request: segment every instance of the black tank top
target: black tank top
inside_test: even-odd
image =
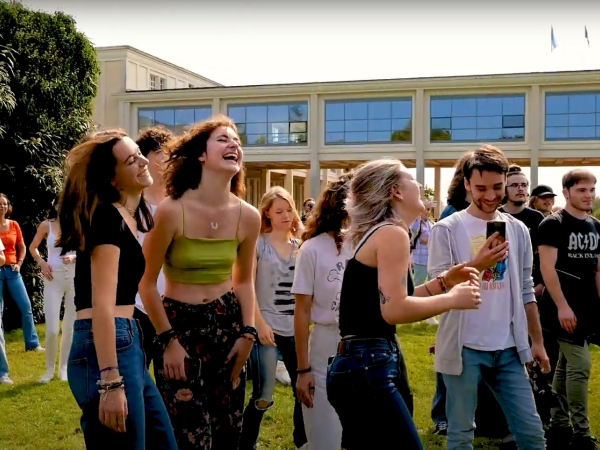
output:
[[[378,269],[367,266],[356,260],[355,256],[366,241],[376,230],[384,226],[393,225],[387,222],[376,226],[369,230],[358,245],[354,253],[354,257],[349,261],[345,270],[342,285],[340,300],[339,318],[340,334],[342,338],[350,335],[362,338],[381,338],[394,340],[397,326],[388,324],[383,318],[381,313],[378,280]],[[409,296],[414,294],[414,284],[411,272],[409,267],[407,279],[407,292]]]

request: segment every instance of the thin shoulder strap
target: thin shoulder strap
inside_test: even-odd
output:
[[[353,257],[355,257],[359,250],[373,233],[384,226],[393,225],[392,223],[388,222],[383,222],[374,226],[369,230],[367,231],[357,246],[354,252]]]
[[[180,201],[182,212],[182,234],[184,238],[186,236],[185,231],[185,218],[184,207],[183,202]]]
[[[236,232],[236,239],[238,238],[238,234],[241,220],[242,214],[242,201],[240,198],[239,203],[239,215],[237,227]]]

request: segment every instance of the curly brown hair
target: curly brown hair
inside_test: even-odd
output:
[[[340,176],[337,181],[329,183],[327,187],[322,191],[317,199],[313,212],[306,222],[305,229],[301,236],[302,243],[323,233],[332,232],[338,253],[340,253],[344,238],[342,228],[348,220],[348,214],[346,210],[346,201],[350,182],[353,177],[353,173],[349,172]]]
[[[136,144],[138,145],[143,156],[145,157],[152,151],[158,150],[164,147],[174,136],[172,132],[162,126],[156,126],[147,129],[140,133],[136,140]]]
[[[168,142],[165,147],[167,157],[164,167],[165,184],[168,195],[173,199],[179,199],[186,191],[197,189],[200,184],[202,175],[202,165],[198,158],[207,151],[207,141],[215,130],[220,127],[228,127],[238,133],[237,128],[231,119],[223,115],[217,115],[207,120],[194,124],[187,133]],[[240,198],[245,195],[244,174],[245,170],[242,164],[239,172],[232,178],[230,190],[233,194]]]

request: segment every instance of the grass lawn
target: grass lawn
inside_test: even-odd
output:
[[[53,381],[45,386],[36,383],[44,371],[44,355],[37,353],[25,353],[20,330],[6,334],[8,356],[10,364],[10,374],[15,384],[11,386],[0,386],[0,409],[2,416],[0,423],[0,450],[68,450],[84,448],[79,423],[80,412],[65,382]],[[409,377],[415,400],[415,420],[427,450],[444,449],[444,440],[431,435],[430,405],[434,387],[434,374],[432,368],[432,358],[428,353],[429,346],[434,342],[435,327],[421,324],[420,325],[399,327],[399,333],[409,372]],[[291,417],[293,403],[290,388],[278,384],[275,395],[275,405],[265,416],[261,430],[259,448],[273,450],[294,450],[291,435],[292,422]],[[590,386],[590,417],[593,435],[600,436],[600,375],[594,370]],[[497,443],[484,440],[476,440],[476,450],[488,450],[497,449]],[[593,365],[595,370],[600,362],[600,352],[593,346]],[[44,325],[37,327],[42,343],[44,338]]]

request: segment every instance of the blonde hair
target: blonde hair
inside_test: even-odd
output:
[[[292,210],[293,219],[292,220],[292,224],[288,233],[290,238],[294,238],[299,230],[300,224],[300,218],[296,210],[295,204],[293,199],[289,192],[280,186],[276,186],[271,188],[268,192],[263,195],[259,209],[261,217],[261,223],[260,234],[268,233],[272,231],[272,227],[271,220],[267,217],[267,213],[271,208],[275,200],[279,198],[285,200],[289,205]]]
[[[398,160],[392,159],[382,159],[363,164],[354,173],[350,186],[350,194],[347,208],[350,219],[350,225],[348,236],[353,246],[357,245],[369,229],[381,222],[390,221],[398,225],[402,223],[393,210],[391,203],[391,192],[393,187],[400,184],[402,179],[401,169],[405,166]]]

